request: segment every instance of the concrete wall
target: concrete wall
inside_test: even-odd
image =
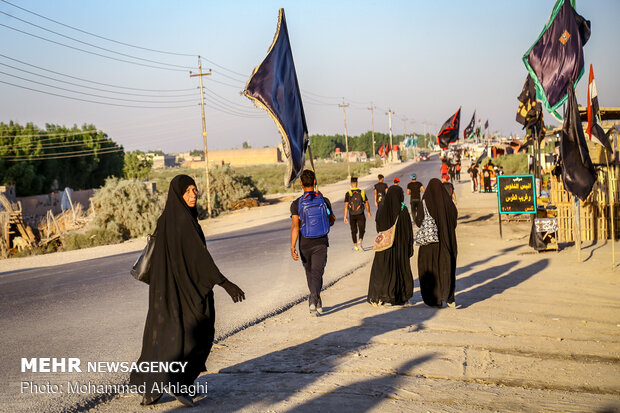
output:
[[[252,165],[269,165],[283,162],[283,155],[277,147],[270,148],[257,148],[241,149],[219,150],[210,150],[208,153],[210,166],[221,165],[241,166]],[[204,168],[204,162],[190,161],[184,163],[183,166],[187,166],[193,169]]]
[[[23,197],[17,197],[17,201],[21,202],[23,215],[30,216],[45,216],[47,212],[50,208],[55,215],[61,212],[61,200],[63,191],[59,191],[48,194]],[[73,204],[80,203],[86,211],[90,206],[90,199],[94,193],[93,189],[85,190],[73,191],[71,197]]]

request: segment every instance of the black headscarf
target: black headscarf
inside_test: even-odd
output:
[[[457,246],[455,230],[457,224],[458,212],[450,195],[444,187],[440,180],[433,178],[429,183],[425,191],[423,198],[430,215],[432,216],[437,224],[438,228],[440,243],[451,252],[449,253],[455,257],[457,254]],[[424,218],[424,208],[418,208],[417,214],[415,220],[416,225],[420,226]]]
[[[204,368],[206,359],[210,351],[214,335],[214,325],[215,317],[212,287],[226,280],[217,267],[206,247],[204,234],[197,220],[197,211],[195,207],[188,207],[182,196],[190,185],[195,185],[194,179],[186,175],[178,175],[171,182],[164,211],[158,221],[150,275],[149,298],[149,308],[144,332],[142,352],[139,361],[188,361],[188,366],[183,374],[162,373],[131,373],[131,383],[138,385],[146,383],[147,392],[146,399],[154,399],[159,395],[150,393],[153,382],[191,384]]]
[[[376,220],[377,232],[385,231],[386,230],[393,226],[402,209],[402,204],[404,201],[404,194],[403,189],[399,186],[393,185],[388,190],[383,203],[378,207]]]

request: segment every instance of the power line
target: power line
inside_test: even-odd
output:
[[[138,96],[158,98],[183,97],[191,96],[195,96],[195,94],[190,94],[159,96],[144,94],[114,91],[112,90],[93,87],[82,85],[75,83],[58,79],[53,77],[48,76],[33,72],[0,62],[0,65],[4,66],[27,73],[40,77],[52,80],[58,82],[68,84],[79,87],[94,90],[117,94],[133,96]]]
[[[106,86],[122,89],[142,91],[156,92],[160,93],[174,92],[195,91],[195,88],[187,89],[149,89],[135,88],[126,86],[122,86],[98,82],[90,80],[69,75],[38,66],[16,59],[10,57],[2,54],[0,56],[5,58],[22,64],[28,66],[32,67],[59,75],[78,80],[90,83]]]
[[[0,0],[1,1],[14,7],[44,19],[65,27],[99,38],[108,41],[122,45],[134,48],[158,53],[181,56],[189,56],[193,57],[197,54],[188,54],[173,52],[163,51],[134,45],[127,43],[122,42],[101,36],[78,28],[52,19],[19,6],[9,2],[5,0]]]
[[[0,11],[0,13],[29,25],[65,38],[97,49],[138,60],[145,61],[145,62],[154,63],[166,66],[177,67],[187,69],[191,69],[191,67],[164,62],[147,59],[119,52],[109,49],[92,44],[58,32],[54,31],[20,18],[11,15],[5,12]]]
[[[143,100],[129,99],[109,97],[90,93],[77,91],[57,86],[50,85],[45,83],[34,80],[28,79],[23,77],[0,71],[0,74],[2,74],[22,80],[29,82],[35,83],[40,85],[74,93],[89,96],[119,101],[131,102],[142,103],[154,103],[158,104],[163,103],[187,103],[195,100],[179,100],[161,101]]]
[[[40,36],[0,23],[0,26],[19,32],[23,34],[65,47],[75,50],[90,54],[109,59],[122,62],[140,66],[154,68],[162,70],[174,71],[178,71],[185,72],[185,69],[179,69],[156,66],[135,62],[130,61],[105,55],[91,51],[72,46],[59,42]]]
[[[44,133],[40,134],[22,135],[0,135],[0,138],[27,138],[31,137],[52,136],[68,136],[84,134],[88,133],[92,133],[101,132],[97,130],[87,130],[85,131],[76,132],[60,133]]]
[[[23,148],[30,146],[36,146],[36,148],[47,149],[53,149],[70,147],[75,146],[79,146],[106,141],[111,142],[110,138],[104,137],[99,137],[89,141],[85,140],[78,142],[74,141],[64,142],[55,142],[41,143],[41,141],[20,142],[12,144],[4,145],[0,145],[0,150],[6,148],[11,148],[20,150],[24,150]]]
[[[60,157],[88,156],[93,155],[97,155],[98,153],[115,152],[121,151],[124,149],[115,145],[114,147],[102,148],[95,148],[86,150],[69,152],[62,152],[42,154],[25,155],[10,157],[3,158],[8,161],[28,161],[37,160],[60,159]]]
[[[24,89],[33,91],[49,95],[80,101],[91,103],[100,104],[110,106],[124,107],[137,108],[160,109],[181,108],[189,107],[193,107],[195,105],[173,106],[153,106],[131,105],[118,104],[84,99],[73,97],[63,95],[50,92],[43,91],[36,89],[7,82],[0,80],[0,84],[1,83]]]
[[[107,150],[103,149],[96,152],[86,154],[82,154],[62,156],[42,158],[18,159],[7,159],[8,162],[16,162],[31,161],[50,160],[70,158],[79,157],[94,156],[113,153],[118,152],[122,152],[125,150],[122,148],[113,148],[115,149]]]

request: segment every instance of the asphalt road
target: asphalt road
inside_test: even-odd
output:
[[[42,357],[79,357],[83,368],[88,361],[135,361],[139,354],[148,301],[148,287],[134,280],[127,272],[139,253],[129,253],[58,266],[0,273],[0,327],[3,350],[0,355],[0,411],[59,411],[88,406],[110,396],[87,394],[67,394],[67,382],[120,383],[129,378],[127,373],[41,373],[21,372],[21,358]],[[292,261],[289,250],[290,220],[288,215],[276,222],[248,229],[221,234],[208,238],[208,248],[222,272],[245,291],[247,300],[235,305],[221,288],[216,287],[216,336],[222,338],[303,299],[308,294],[302,263]],[[371,242],[376,234],[374,221],[375,207],[371,201],[372,218],[367,221],[366,252],[352,252],[349,226],[342,222],[343,195],[340,199],[331,199],[338,220],[331,231],[325,285],[339,279],[372,259]],[[396,173],[404,188],[409,181],[409,174],[415,172],[425,185],[431,177],[439,176],[439,162],[435,156],[429,161],[415,164]],[[64,393],[48,393],[55,383],[63,388]],[[372,199],[372,185],[364,188]],[[384,180],[391,185],[394,174]]]

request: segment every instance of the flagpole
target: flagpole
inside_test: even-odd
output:
[[[372,154],[372,158],[375,159],[376,152],[375,151],[375,146],[374,127],[374,109],[376,109],[376,106],[375,108],[372,102],[371,103],[370,108],[367,109],[371,111],[371,124],[372,130],[371,128],[372,138],[372,148],[373,152]]]
[[[338,106],[343,108],[344,119],[345,139],[347,168],[348,174],[348,178],[350,179],[351,178],[350,167],[349,157],[348,140],[347,125],[346,120],[346,109],[349,105],[350,104],[345,104],[344,98],[343,96],[343,101],[342,105],[338,105]]]
[[[390,110],[390,108],[386,114],[387,116],[388,114],[389,122],[389,126],[390,146],[390,162],[391,164],[394,160],[393,155],[393,147],[392,128],[392,114],[396,114]]]

